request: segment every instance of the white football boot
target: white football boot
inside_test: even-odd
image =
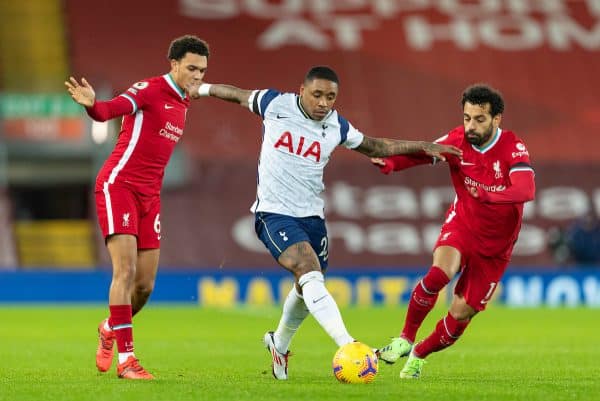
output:
[[[275,346],[274,337],[274,332],[270,331],[263,336],[263,341],[267,349],[271,355],[272,361],[272,373],[274,377],[278,380],[287,380],[288,358],[291,352],[282,353],[277,350]]]

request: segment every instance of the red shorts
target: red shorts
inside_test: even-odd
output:
[[[493,257],[485,256],[477,252],[477,247],[480,246],[464,227],[456,218],[444,224],[441,229],[440,235],[434,247],[434,251],[438,246],[450,246],[457,249],[461,254],[461,272],[454,291],[455,294],[464,296],[466,303],[478,311],[483,311],[497,287],[500,280],[508,265],[509,260],[503,257]]]
[[[96,206],[99,224],[105,239],[114,234],[129,234],[137,236],[137,249],[151,249],[160,248],[160,199],[158,195],[152,196],[140,194],[124,186],[105,184],[103,191],[95,191]]]

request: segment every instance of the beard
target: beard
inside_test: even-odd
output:
[[[492,135],[494,129],[491,122],[489,128],[485,130],[483,134],[479,135],[477,132],[472,130],[465,132],[465,136],[468,142],[476,146],[480,146],[489,140]]]

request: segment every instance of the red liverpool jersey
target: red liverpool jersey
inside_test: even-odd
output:
[[[149,195],[155,195],[160,193],[165,168],[176,144],[183,134],[187,109],[190,103],[189,98],[183,90],[177,85],[169,74],[151,78],[135,83],[127,91],[105,104],[114,108],[126,109],[132,113],[124,115],[120,133],[114,149],[99,172],[96,181],[96,191],[102,191],[105,185],[119,184],[128,186],[137,192]],[[93,111],[88,111],[94,118]],[[123,115],[122,111],[116,115]]]
[[[450,133],[435,142],[456,146],[463,150],[463,160],[450,156],[448,160],[452,181],[457,195],[454,203],[450,206],[446,218],[446,223],[456,218],[472,236],[472,246],[485,256],[509,258],[520,231],[523,211],[523,203],[484,203],[469,194],[468,187],[480,187],[488,193],[501,192],[511,185],[509,175],[515,171],[532,170],[527,149],[522,140],[512,132],[499,129],[494,134],[492,141],[487,146],[480,148],[466,141],[464,126],[453,129]]]

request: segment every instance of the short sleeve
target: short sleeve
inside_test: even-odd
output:
[[[124,97],[131,103],[133,107],[133,112],[130,114],[135,114],[138,110],[143,108],[146,105],[150,90],[150,82],[146,81],[140,81],[135,83],[126,91],[118,96]]]
[[[463,132],[462,127],[458,127],[451,130],[451,131],[435,140],[434,143],[445,145],[450,145],[459,146],[464,136]]]
[[[525,144],[518,138],[515,142],[513,147],[509,156],[510,161],[509,162],[510,167],[509,174],[518,171],[529,171],[534,172],[533,168],[530,161],[529,153]]]
[[[463,140],[464,134],[463,127],[456,127],[444,135],[435,140],[434,143],[442,145],[450,145],[455,146],[460,148]],[[460,159],[454,156],[447,156],[446,160],[450,166],[460,162]],[[432,161],[433,166],[441,160],[433,156]]]
[[[340,125],[340,145],[341,145],[349,149],[353,149],[357,147],[362,143],[364,138],[364,134],[351,125],[345,118],[338,114],[338,121]]]
[[[248,106],[251,111],[259,116],[264,119],[265,113],[271,103],[277,96],[282,94],[276,90],[272,89],[264,89],[262,90],[253,90],[248,100]]]

